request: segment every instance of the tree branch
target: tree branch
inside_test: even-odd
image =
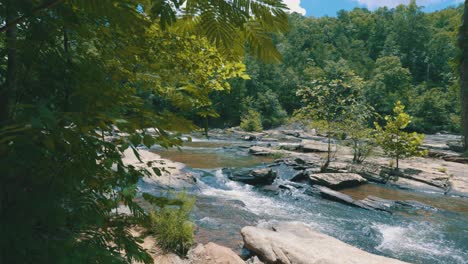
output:
[[[59,4],[64,1],[62,0],[52,0],[50,1],[45,3],[37,7],[32,10],[31,15],[32,15],[45,9],[48,9],[53,7],[58,4]],[[22,22],[29,17],[25,15],[19,17],[4,25],[4,26],[0,28],[0,32],[4,32],[9,28],[17,24]]]

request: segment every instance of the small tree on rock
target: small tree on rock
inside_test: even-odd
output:
[[[307,120],[312,120],[312,124],[326,133],[328,149],[325,162],[321,167],[321,171],[326,171],[332,159],[332,149],[331,145],[333,135],[339,135],[343,133],[343,122],[350,118],[351,108],[356,106],[360,94],[362,89],[362,79],[350,71],[340,73],[334,78],[322,78],[311,82],[310,86],[301,88],[297,92],[297,96],[299,96],[304,104],[302,108],[295,112],[295,116],[300,119]]]
[[[393,111],[393,115],[385,117],[386,122],[385,129],[376,123],[375,124],[377,132],[376,138],[377,142],[388,156],[395,159],[396,163],[396,170],[399,170],[399,160],[405,158],[415,156],[423,156],[427,154],[427,150],[419,150],[424,138],[424,134],[419,134],[415,132],[411,133],[403,131],[411,121],[411,117],[406,113],[404,111],[405,106],[399,101],[395,105]]]

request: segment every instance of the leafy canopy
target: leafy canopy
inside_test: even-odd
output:
[[[272,41],[267,33],[279,29],[284,13],[281,1],[186,1],[186,8],[196,7],[198,11],[190,14],[201,24],[211,25],[209,10],[230,18],[222,23],[237,30],[227,32],[219,41],[213,37],[220,28],[207,28],[203,31],[180,31],[176,25],[182,18],[182,1],[144,0],[76,0],[26,1],[6,0],[0,4],[1,21],[8,37],[1,36],[0,79],[2,104],[0,110],[0,193],[1,263],[129,263],[136,261],[151,263],[153,259],[136,243],[140,240],[132,236],[129,227],[149,222],[148,216],[134,199],[138,193],[138,181],[151,172],[122,162],[122,154],[129,148],[139,158],[137,146],[158,144],[164,147],[179,145],[181,141],[178,133],[168,134],[167,130],[178,132],[192,128],[193,124],[185,114],[194,108],[198,115],[212,114],[210,96],[213,91],[224,91],[230,88],[228,80],[235,77],[247,78],[241,55],[235,56],[229,53],[224,45],[233,44],[243,46],[251,40],[259,43]],[[247,32],[248,23],[260,23],[262,36],[255,39],[256,34],[234,42],[227,41]],[[119,206],[126,206],[131,214],[117,214]],[[258,50],[257,54],[269,55]],[[245,7],[253,10],[245,13]]]

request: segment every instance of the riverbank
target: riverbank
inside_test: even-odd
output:
[[[451,195],[468,197],[468,165],[464,163],[465,159],[458,153],[451,150],[450,145],[459,140],[459,136],[448,135],[427,135],[423,145],[431,154],[427,157],[417,157],[401,160],[400,165],[402,175],[390,183],[404,189],[427,190],[444,193]],[[326,138],[316,134],[315,130],[305,131],[301,130],[281,129],[266,130],[259,133],[250,133],[234,128],[224,130],[218,129],[210,130],[209,138],[221,140],[242,140],[250,143],[251,154],[256,155],[288,158],[290,159],[299,158],[319,165],[327,149]],[[334,170],[344,170],[353,171],[371,180],[378,181],[385,181],[386,176],[383,171],[388,170],[391,159],[383,156],[383,154],[379,149],[375,149],[371,156],[366,159],[362,164],[357,165],[352,163],[352,150],[341,141],[333,141],[334,160],[329,167]],[[198,138],[203,136],[199,134],[194,135]],[[460,162],[454,162],[449,160],[456,160]]]

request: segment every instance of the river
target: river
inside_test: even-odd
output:
[[[196,234],[197,241],[204,243],[211,241],[227,246],[242,254],[242,240],[239,230],[246,225],[254,225],[266,221],[301,221],[315,229],[369,252],[415,263],[468,263],[468,199],[444,196],[438,193],[409,191],[376,184],[369,184],[341,191],[358,200],[370,195],[396,200],[414,200],[436,207],[427,209],[410,208],[396,211],[392,214],[384,212],[370,211],[303,194],[301,190],[283,191],[278,193],[267,188],[256,187],[229,180],[220,170],[225,167],[260,167],[272,163],[272,158],[250,156],[244,148],[246,142],[230,141],[208,141],[201,140],[188,143],[179,151],[174,149],[167,150],[157,149],[153,150],[164,158],[185,163],[197,179],[197,187],[188,191],[197,196],[197,200],[193,215],[197,227]],[[287,183],[295,171],[283,165],[271,167],[279,173],[275,184]]]

